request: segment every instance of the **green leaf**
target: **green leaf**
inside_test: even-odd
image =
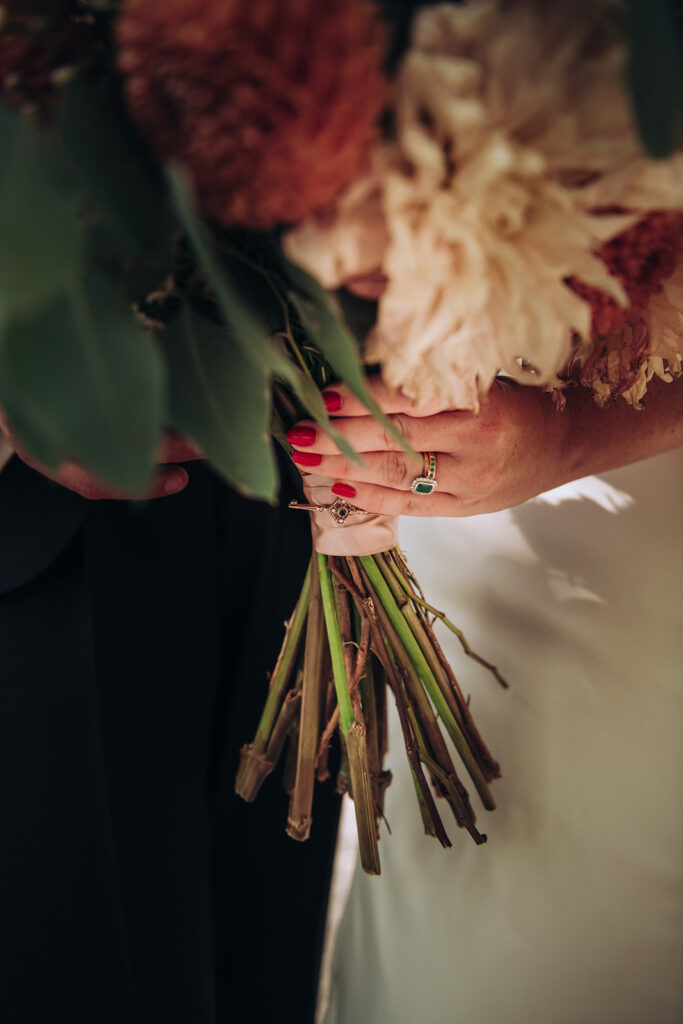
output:
[[[94,275],[82,279],[74,275],[51,301],[32,314],[13,320],[0,337],[0,404],[4,406],[19,440],[40,460],[54,469],[66,458],[74,458],[114,486],[135,495],[142,494],[150,481],[165,412],[165,377],[162,359],[155,340],[135,323],[129,310],[121,305],[110,283]]]
[[[165,180],[143,149],[132,124],[127,117],[119,93],[113,91],[110,83],[100,84],[78,77],[66,88],[60,109],[59,137],[67,163],[75,178],[81,199],[93,205],[108,229],[127,247],[135,252],[147,254],[168,246],[173,228]]]
[[[411,447],[370,395],[365,385],[361,361],[354,338],[333,311],[329,297],[322,287],[308,274],[290,264],[286,264],[286,276],[292,283],[293,287],[287,295],[295,308],[298,316],[312,343],[318,348],[334,371],[349,387],[370,412],[400,444],[403,449],[411,455],[415,455]]]
[[[50,146],[38,136],[26,119],[0,107],[0,151],[2,158],[0,165],[0,323],[29,309],[34,311],[58,293],[80,262],[83,245],[83,230],[77,218],[72,191],[67,183],[58,180],[55,174]]]
[[[169,370],[169,425],[196,442],[211,462],[236,489],[247,496],[274,502],[277,495],[278,476],[269,432],[271,409],[268,369],[245,358],[233,329],[209,321],[197,315],[185,306],[181,315],[171,322],[161,336]]]
[[[334,425],[334,421],[330,419],[319,389],[313,379],[293,365],[287,382],[309,414],[325,431],[334,441],[342,454],[358,465],[362,463],[361,457]]]
[[[292,375],[291,361],[275,347],[267,327],[252,310],[231,278],[230,274],[215,256],[207,230],[193,209],[189,191],[182,171],[178,168],[171,168],[168,172],[172,195],[179,218],[195,251],[208,283],[214,292],[226,321],[234,330],[234,342],[241,350],[246,361],[260,368],[265,368],[288,382]]]
[[[683,139],[683,32],[680,15],[676,14],[671,0],[629,0],[627,21],[630,47],[628,74],[635,117],[643,144],[649,155],[655,158],[666,158],[674,152]]]

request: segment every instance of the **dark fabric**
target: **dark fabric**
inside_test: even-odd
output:
[[[12,524],[14,544],[0,548],[0,1019],[6,1024],[225,1024],[229,1022],[311,1022],[339,804],[330,789],[317,795],[312,839],[301,845],[284,836],[287,801],[278,778],[269,778],[255,804],[246,806],[232,791],[240,745],[254,734],[283,629],[300,587],[309,551],[306,518],[240,499],[199,463],[189,465],[190,483],[182,494],[137,507],[118,502],[83,502],[48,483],[14,459],[10,476],[0,475],[0,533]]]
[[[0,474],[0,594],[18,587],[37,576],[52,562],[75,534],[86,515],[87,503],[73,493],[30,471],[17,457],[13,457]]]

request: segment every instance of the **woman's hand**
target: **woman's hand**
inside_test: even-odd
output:
[[[0,409],[0,438],[4,435],[14,451],[25,463],[64,487],[75,492],[85,498],[93,500],[131,500],[132,496],[117,490],[101,480],[80,463],[70,460],[64,462],[57,471],[50,470],[31,456],[19,443],[12,433],[10,424]],[[189,479],[185,469],[173,463],[195,460],[203,457],[196,447],[185,438],[166,432],[157,456],[158,470],[152,483],[143,498],[148,499],[170,496],[183,490]]]
[[[523,388],[511,383],[497,382],[482,402],[479,414],[445,409],[435,403],[417,409],[401,393],[393,393],[375,376],[366,381],[370,392],[415,452],[435,452],[438,487],[431,495],[414,494],[410,489],[411,482],[422,474],[422,463],[409,456],[343,385],[336,385],[322,393],[337,428],[363,457],[363,465],[355,464],[339,453],[335,443],[311,421],[302,421],[289,432],[288,439],[296,449],[292,457],[298,467],[336,479],[332,490],[371,512],[424,516],[464,516],[495,511],[520,503],[556,484],[556,469],[561,457],[563,414],[556,411],[550,396],[534,388]]]
[[[457,517],[492,512],[519,504],[565,482],[650,457],[683,444],[683,377],[672,383],[651,381],[642,411],[635,411],[620,398],[606,408],[599,408],[585,389],[571,388],[566,393],[566,408],[559,412],[548,393],[499,380],[481,404],[480,413],[445,409],[435,404],[416,409],[401,393],[393,393],[376,376],[367,380],[368,390],[416,452],[435,452],[438,487],[430,496],[411,493],[410,485],[414,478],[422,475],[422,463],[411,458],[342,384],[323,391],[327,408],[339,430],[362,456],[364,465],[355,464],[340,454],[334,442],[312,421],[300,421],[288,434],[295,462],[301,469],[335,479],[332,491],[368,511],[390,514]]]

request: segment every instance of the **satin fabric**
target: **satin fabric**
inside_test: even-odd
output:
[[[678,451],[561,488],[512,510],[465,520],[402,520],[401,542],[428,598],[464,628],[473,647],[496,663],[511,685],[506,693],[461,651],[456,639],[439,629],[483,735],[502,764],[503,778],[492,786],[499,807],[492,813],[479,810],[479,824],[490,840],[478,848],[443,815],[454,846],[448,851],[423,835],[396,718],[392,724],[390,762],[395,778],[387,793],[386,815],[393,834],[382,831],[380,879],[356,874],[336,953],[331,1006],[325,1024],[459,1024],[577,1024],[677,1024],[683,1017],[683,770],[683,452]]]

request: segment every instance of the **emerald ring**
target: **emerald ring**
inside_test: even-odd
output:
[[[436,454],[431,452],[425,452],[423,455],[423,475],[415,478],[411,483],[410,488],[413,493],[426,495],[430,494],[437,488],[436,471]]]

